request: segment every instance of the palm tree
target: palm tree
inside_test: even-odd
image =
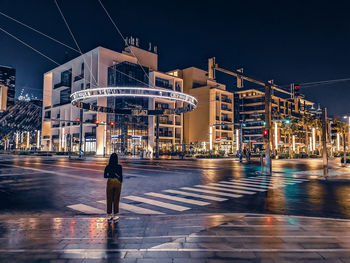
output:
[[[312,120],[313,122],[312,116],[308,114],[304,114],[298,123],[299,125],[303,127],[304,133],[304,138],[306,149],[306,153],[309,154],[309,146],[308,133],[308,129],[312,124]]]

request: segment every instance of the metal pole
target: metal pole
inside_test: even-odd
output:
[[[343,164],[345,167],[347,163],[346,156],[346,134],[344,129],[343,138],[343,155],[344,161],[343,159]]]
[[[266,140],[265,138],[265,173],[271,176],[272,172],[272,163],[270,154],[271,136],[271,87],[268,83],[265,87],[265,116],[266,128],[268,131],[268,136]]]
[[[323,159],[323,174],[325,179],[327,179],[328,173],[328,162],[327,143],[327,109],[325,108],[323,108],[322,113],[322,151]]]
[[[82,135],[83,131],[83,109],[80,109],[80,123],[79,138],[79,158],[83,157],[82,156],[82,145],[83,133]]]
[[[156,157],[158,160],[159,156],[159,115],[156,115]]]

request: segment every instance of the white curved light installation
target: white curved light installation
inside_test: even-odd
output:
[[[137,87],[104,87],[102,88],[97,88],[78,91],[71,94],[71,102],[73,105],[78,106],[78,102],[83,102],[88,99],[94,98],[105,97],[129,97],[152,98],[156,98],[171,101],[183,102],[186,106],[174,110],[180,113],[183,113],[194,110],[196,107],[198,102],[196,98],[187,94],[180,92],[159,88]]]

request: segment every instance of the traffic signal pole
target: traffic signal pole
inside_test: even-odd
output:
[[[270,149],[271,143],[271,93],[271,87],[269,84],[265,85],[265,116],[266,128],[268,132],[268,135],[266,139],[265,137],[265,174],[270,175],[272,174],[272,165]]]
[[[83,131],[83,109],[80,109],[80,120],[79,135],[79,158],[82,158],[82,147]]]
[[[328,173],[328,162],[327,143],[327,109],[325,108],[323,108],[322,113],[322,147],[323,165],[323,174],[325,179],[327,179]]]

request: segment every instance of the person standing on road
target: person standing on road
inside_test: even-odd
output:
[[[107,183],[106,189],[107,203],[107,207],[108,221],[110,222],[114,220],[114,222],[118,222],[119,217],[117,215],[119,212],[119,203],[123,179],[122,170],[122,166],[118,164],[118,155],[114,152],[110,157],[109,162],[104,171],[104,178],[108,178]],[[113,217],[112,214],[112,205],[113,207]]]

